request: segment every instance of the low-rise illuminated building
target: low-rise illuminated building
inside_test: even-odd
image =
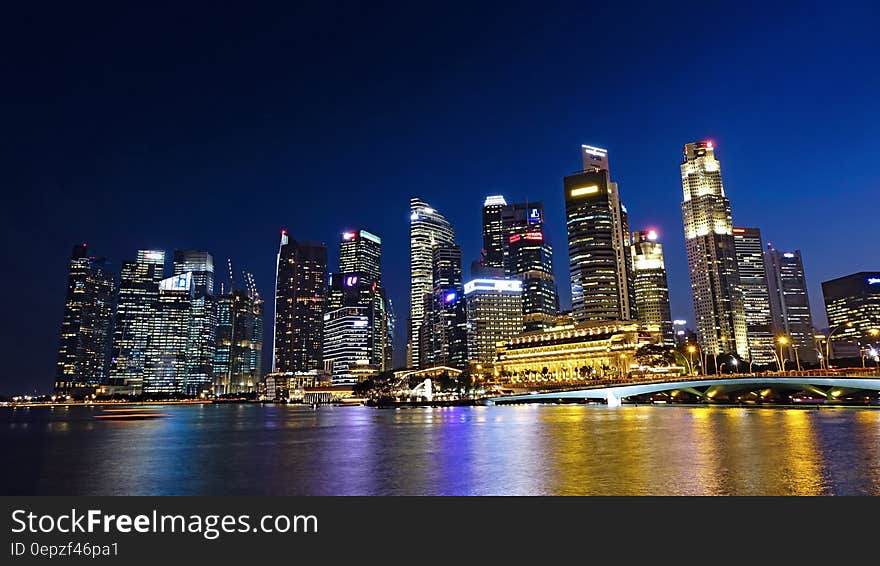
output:
[[[880,272],[860,272],[821,283],[829,327],[831,346],[831,358],[858,357],[862,349],[875,346],[879,338],[875,335],[880,329]]]
[[[635,364],[635,355],[638,348],[654,341],[650,334],[641,330],[637,322],[627,321],[583,323],[554,328],[546,331],[528,332],[515,337],[498,347],[494,373],[499,380],[516,382],[580,380],[590,378],[616,378],[628,376]]]
[[[510,279],[474,279],[464,285],[467,315],[467,347],[468,359],[471,363],[488,364],[494,362],[497,343],[508,340],[522,332],[523,326],[522,303],[522,281]]]

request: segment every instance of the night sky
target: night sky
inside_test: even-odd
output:
[[[684,142],[713,139],[737,226],[757,226],[775,247],[803,251],[815,323],[825,326],[820,281],[878,267],[877,196],[880,192],[880,80],[876,23],[880,7],[842,3],[667,3],[663,6],[519,3],[321,3],[256,11],[241,2],[193,7],[152,2],[135,7],[70,3],[4,10],[2,29],[2,137],[3,321],[0,345],[0,393],[51,391],[71,245],[87,241],[91,253],[118,263],[133,259],[138,248],[208,249],[218,265],[218,288],[229,256],[236,270],[253,271],[259,292],[267,299],[265,365],[270,360],[275,258],[282,226],[296,239],[327,242],[332,269],[338,260],[338,238],[342,229],[362,227],[383,237],[384,279],[398,315],[397,363],[403,362],[408,301],[408,200],[415,195],[427,201],[451,220],[464,253],[465,275],[480,249],[480,212],[485,195],[544,201],[563,307],[570,305],[561,177],[579,169],[581,143],[608,148],[612,175],[629,210],[631,229],[656,228],[665,246],[673,316],[693,321],[681,215],[680,161]]]

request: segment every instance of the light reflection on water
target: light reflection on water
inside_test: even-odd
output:
[[[227,405],[169,405],[162,408],[168,418],[132,422],[98,421],[98,407],[0,409],[0,478],[5,494],[138,495],[756,495],[880,494],[880,411],[868,409],[814,409],[691,407],[549,405],[392,409],[231,404]]]

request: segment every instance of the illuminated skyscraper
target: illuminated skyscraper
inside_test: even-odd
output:
[[[503,196],[489,196],[485,199],[482,211],[483,265],[487,267],[503,268],[504,264],[505,234],[502,219],[502,210],[507,204]]]
[[[419,367],[420,353],[420,331],[424,321],[426,301],[430,301],[433,291],[433,251],[436,246],[454,244],[454,231],[451,225],[440,213],[418,198],[412,198],[410,204],[410,264],[411,268],[410,313],[407,326],[408,343],[407,348],[407,367],[415,368]]]
[[[59,393],[70,393],[81,387],[89,387],[106,383],[109,377],[109,366],[112,343],[112,322],[116,296],[116,285],[115,276],[107,267],[103,258],[97,259],[88,256],[86,244],[74,246],[70,262],[67,293],[61,329],[60,345],[56,369],[54,390]]]
[[[818,363],[812,315],[810,306],[805,274],[800,250],[789,252],[781,252],[775,249],[768,243],[764,255],[766,272],[769,285],[769,295],[774,335],[786,335],[791,341],[790,347],[783,349],[783,354],[788,356],[791,361],[795,361],[795,347],[797,351],[797,357],[801,363],[814,364]]]
[[[194,395],[210,391],[213,383],[213,364],[215,356],[217,315],[215,299],[213,295],[214,281],[214,264],[212,255],[206,251],[194,250],[176,250],[174,254],[173,273],[177,275],[191,273],[193,291],[189,346],[187,354],[187,373],[183,389],[187,394]]]
[[[468,358],[471,363],[482,364],[490,364],[495,360],[497,344],[510,339],[522,332],[522,282],[514,279],[474,279],[464,284],[464,290],[467,313]]]
[[[243,393],[252,392],[261,379],[263,320],[263,301],[252,287],[247,291],[238,289],[230,293],[216,297],[217,311],[216,351],[213,367],[213,393],[218,394]]]
[[[138,250],[136,262],[124,262],[121,267],[119,290],[113,336],[113,352],[111,360],[110,381],[112,385],[128,387],[133,394],[142,393],[147,360],[147,351],[151,344],[155,321],[159,296],[159,283],[164,277],[164,266],[165,252],[160,250]]]
[[[287,231],[282,231],[277,263],[273,360],[273,372],[292,372],[322,369],[322,348],[327,276],[327,250],[325,243],[298,242],[288,237]]]
[[[340,272],[344,274],[359,274],[363,278],[376,282],[381,286],[381,261],[382,243],[381,238],[365,230],[354,230],[343,232],[340,244]]]
[[[880,272],[859,272],[822,283],[822,289],[832,342],[831,357],[837,359],[847,357],[858,357],[862,349],[867,347],[880,348],[880,336],[874,335],[874,331],[880,331]]]
[[[190,341],[191,337],[190,331],[193,321],[193,313],[192,306],[194,295],[193,277],[191,272],[185,272],[159,281],[159,292],[152,321],[151,339],[147,348],[143,380],[143,393],[184,393],[188,372],[188,354],[191,349]]]
[[[747,329],[750,362],[760,365],[773,365],[775,358],[774,330],[772,325],[771,306],[767,277],[764,264],[764,253],[760,230],[756,228],[733,227],[732,231],[736,250],[737,266],[743,301],[743,308]]]
[[[433,291],[425,306],[425,315],[422,327],[420,350],[420,367],[442,365],[465,369],[467,361],[467,323],[462,284],[462,255],[459,245],[442,245],[434,248],[433,259]]]
[[[346,306],[327,312],[324,316],[324,329],[323,358],[325,365],[332,373],[334,385],[350,385],[358,382],[352,371],[357,368],[371,365],[373,337],[371,327],[371,319],[369,307],[363,306]]]
[[[635,304],[639,322],[644,329],[652,333],[662,345],[674,347],[675,344],[669,299],[668,285],[662,247],[654,230],[633,232],[631,250],[633,263]]]
[[[541,330],[555,325],[555,319],[559,309],[558,295],[552,265],[552,248],[544,230],[544,208],[542,202],[527,202],[507,205],[502,210],[502,221],[505,238],[504,256],[506,276],[520,279],[523,283],[523,294],[522,298],[524,331]]]
[[[684,162],[680,165],[683,190],[682,212],[698,340],[705,354],[735,353],[746,360],[749,356],[749,346],[733,236],[730,204],[724,193],[719,161],[715,158],[712,141],[687,143],[684,148]]]
[[[564,178],[564,183],[572,298],[572,314],[575,322],[625,320],[635,319],[635,299],[633,286],[627,212],[620,200],[617,183],[610,180],[607,150],[584,145],[582,149],[583,171]]]

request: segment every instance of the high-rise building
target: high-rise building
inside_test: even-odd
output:
[[[572,312],[575,322],[625,320],[635,320],[635,303],[632,274],[627,212],[620,199],[617,183],[610,180],[607,150],[584,145],[582,149],[583,171],[564,178],[564,184],[572,297]]]
[[[796,356],[801,363],[814,364],[818,363],[818,354],[815,341],[815,334],[804,269],[800,250],[789,252],[779,252],[768,242],[764,256],[769,292],[769,302],[774,336],[784,335],[790,339],[790,346],[783,349],[783,355],[794,361]]]
[[[382,243],[381,238],[365,230],[344,231],[340,245],[340,272],[344,274],[358,274],[363,278],[376,282],[381,286],[381,259]]]
[[[544,229],[544,210],[542,202],[527,202],[507,205],[502,210],[502,221],[505,237],[505,246],[504,251],[506,276],[520,279],[523,283],[523,294],[522,298],[524,331],[542,330],[554,326],[559,309],[558,295],[552,265],[552,248]]]
[[[327,271],[327,251],[325,243],[297,242],[289,237],[286,231],[282,231],[277,263],[273,365],[273,372],[298,372],[323,369],[322,357],[323,321],[325,310]]]
[[[880,337],[873,335],[880,330],[880,271],[873,272],[860,272],[821,283],[828,321],[831,346],[831,357],[835,359],[861,356],[862,348],[877,347]]]
[[[507,204],[503,196],[486,196],[482,211],[483,263],[486,267],[503,268],[504,262],[505,237],[502,219],[502,211]]]
[[[324,316],[323,360],[326,368],[332,372],[333,385],[348,385],[357,383],[358,379],[353,372],[356,368],[371,365],[373,336],[372,335],[370,309],[365,306],[347,306],[327,312]]]
[[[633,278],[636,310],[640,325],[654,336],[658,343],[670,347],[675,346],[675,342],[670,308],[667,275],[665,267],[662,245],[658,241],[658,236],[655,230],[633,232],[631,249],[633,264]]]
[[[106,383],[109,377],[109,366],[112,342],[112,322],[116,296],[116,285],[115,276],[108,268],[103,258],[88,257],[86,244],[73,246],[69,268],[68,285],[61,331],[60,345],[56,368],[54,390],[60,393],[70,393],[81,387],[89,387]]]
[[[715,157],[712,141],[687,143],[684,147],[684,162],[680,165],[683,190],[682,212],[698,340],[705,354],[735,353],[746,360],[749,355],[747,329],[738,274],[730,204],[724,192],[719,162]]]
[[[213,368],[213,392],[217,395],[252,392],[261,378],[263,330],[263,301],[255,289],[243,290],[238,289],[216,297],[217,313],[216,347]]]
[[[496,359],[497,344],[508,340],[522,332],[522,282],[514,279],[474,279],[464,284],[467,318],[468,358],[471,363],[482,364],[490,364]]]
[[[410,299],[410,314],[407,326],[408,343],[407,348],[407,366],[413,368],[418,368],[420,359],[420,332],[424,322],[426,301],[430,301],[433,291],[433,250],[437,245],[454,245],[454,231],[450,223],[440,213],[418,198],[412,198],[410,202],[410,258],[411,276]]]
[[[420,335],[421,341],[419,367],[428,367],[441,365],[464,369],[467,362],[467,324],[462,283],[462,255],[459,245],[439,245],[434,248],[433,257],[433,291],[425,305],[425,314]]]
[[[733,227],[732,232],[734,240],[739,278],[743,304],[743,308],[747,329],[749,359],[754,365],[773,365],[775,358],[775,346],[768,283],[764,263],[763,245],[760,230],[756,228]]]
[[[127,387],[132,394],[142,393],[147,361],[147,351],[151,346],[159,296],[159,282],[164,279],[164,268],[165,252],[160,250],[138,250],[136,262],[123,262],[121,268],[119,289],[113,335],[113,349],[110,371],[110,381],[112,385]]]
[[[186,272],[159,281],[159,292],[152,320],[151,340],[147,349],[143,381],[143,393],[184,393],[188,366],[188,354],[190,350],[190,330],[192,323],[192,307],[194,287],[192,273]]]
[[[208,251],[192,250],[178,250],[174,251],[173,275],[191,273],[193,292],[189,344],[187,355],[187,369],[183,390],[188,394],[195,395],[211,391],[213,383],[213,364],[215,356],[217,315],[215,299],[213,295],[214,283],[214,264],[212,255]]]

